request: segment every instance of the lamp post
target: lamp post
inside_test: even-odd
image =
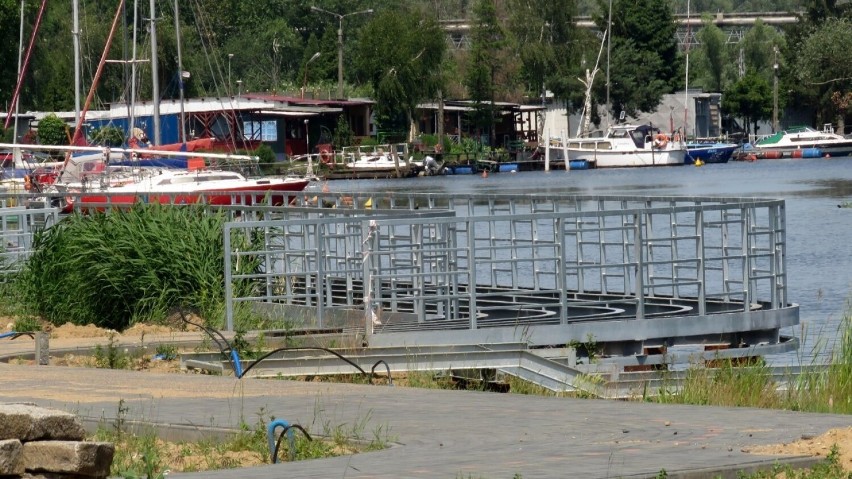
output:
[[[238,86],[238,98],[241,97],[241,88],[243,81],[240,79],[236,81],[236,82]]]
[[[776,45],[774,48],[774,60],[773,69],[774,73],[773,82],[773,116],[772,123],[773,133],[778,131],[778,71],[779,67],[778,60],[778,49]]]
[[[228,77],[228,96],[232,96],[231,72],[231,62],[234,55],[233,53],[229,53],[228,56],[228,73],[227,71]]]
[[[321,54],[320,52],[316,52],[305,64],[303,82],[301,93],[301,98],[303,99],[305,94],[307,78],[308,69],[308,65],[313,61],[318,58]]]
[[[339,27],[337,31],[338,41],[338,99],[343,99],[343,20],[345,17],[359,14],[368,14],[373,13],[373,9],[369,9],[361,11],[348,13],[349,14],[341,14],[322,9],[315,6],[311,6],[311,10],[316,12],[325,13],[337,17],[339,22]]]

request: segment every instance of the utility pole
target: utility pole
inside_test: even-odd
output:
[[[778,73],[779,66],[778,61],[778,50],[777,46],[774,46],[774,60],[773,69],[774,73],[773,80],[773,116],[772,123],[773,133],[778,131]]]

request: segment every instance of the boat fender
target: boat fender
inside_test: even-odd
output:
[[[657,135],[656,135],[653,142],[653,146],[656,148],[661,149],[666,147],[669,141],[669,140],[668,136],[662,133],[661,133]]]
[[[26,191],[31,191],[33,186],[32,181],[32,179],[30,175],[25,175],[24,178],[24,187]]]

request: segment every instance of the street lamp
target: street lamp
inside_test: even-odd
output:
[[[240,79],[236,81],[236,82],[238,86],[238,98],[241,97],[241,88],[243,81]]]
[[[301,92],[301,98],[303,99],[305,94],[307,78],[308,69],[308,65],[313,61],[319,57],[321,53],[320,52],[316,52],[305,64],[304,73],[303,84]]]
[[[229,53],[228,56],[228,96],[232,96],[231,75],[231,62],[234,55],[233,53]]]
[[[343,20],[345,17],[359,14],[368,14],[373,13],[373,9],[369,9],[361,11],[348,13],[349,14],[340,14],[319,8],[315,6],[311,6],[311,10],[316,12],[325,13],[337,17],[339,22],[339,27],[337,31],[338,37],[338,99],[343,99]]]

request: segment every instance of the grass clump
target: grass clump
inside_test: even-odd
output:
[[[121,330],[136,322],[146,322],[165,317],[171,307],[184,306],[198,311],[206,318],[217,318],[224,302],[224,250],[223,227],[227,216],[197,205],[186,207],[138,204],[126,210],[114,210],[107,213],[73,214],[58,224],[34,235],[33,254],[16,280],[21,302],[31,308],[34,313],[57,325],[69,322],[80,325],[93,324],[99,327]],[[255,271],[259,263],[251,258],[241,258],[238,273]],[[235,247],[244,250],[250,239],[235,234]]]
[[[830,453],[825,460],[808,469],[794,468],[789,465],[777,465],[770,470],[739,476],[743,479],[777,479],[781,478],[786,479],[852,479],[852,473],[844,471],[842,464],[840,462],[840,457],[837,445],[833,445]]]
[[[847,313],[843,318],[829,362],[825,367],[806,370],[797,375],[791,374],[786,379],[786,388],[779,388],[773,377],[769,367],[761,360],[748,366],[742,366],[729,360],[716,360],[716,368],[695,367],[689,369],[680,390],[662,387],[658,395],[647,399],[655,402],[703,405],[768,408],[810,412],[852,414],[852,317]]]

